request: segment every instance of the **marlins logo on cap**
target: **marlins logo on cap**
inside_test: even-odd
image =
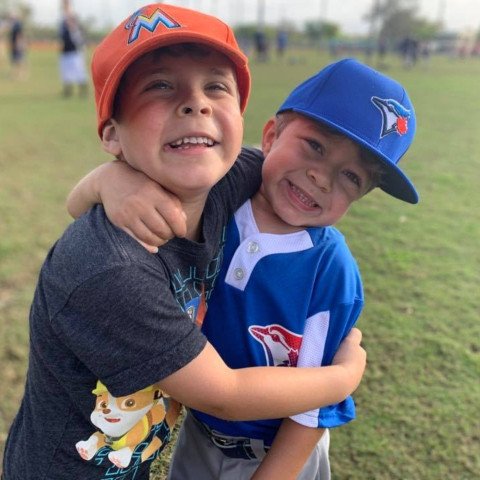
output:
[[[146,9],[142,8],[134,13],[127,22],[124,28],[131,31],[128,40],[128,45],[139,38],[141,29],[145,29],[150,32],[154,32],[158,25],[161,24],[167,28],[179,28],[181,25],[165,13],[159,9],[156,10],[149,16]]]

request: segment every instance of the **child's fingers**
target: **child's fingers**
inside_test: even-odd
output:
[[[360,344],[362,339],[362,333],[359,329],[354,327],[351,330],[347,337],[349,340],[358,344]]]
[[[110,203],[106,213],[113,223],[121,228],[128,227],[133,233],[135,237],[148,244],[161,245],[175,236],[184,237],[187,232],[186,217],[179,199],[156,183],[146,177],[142,174],[139,179],[136,175],[127,187],[128,193],[121,196],[115,195],[109,196],[118,200]],[[145,227],[146,226],[150,233],[146,232]],[[151,236],[157,236],[159,240]],[[102,197],[106,196],[106,191]]]
[[[137,239],[136,239],[146,250],[153,254],[156,254],[158,251],[158,247],[146,244],[143,242]]]
[[[361,346],[362,334],[360,330],[354,327],[341,343],[336,353],[332,363],[335,364],[352,364],[361,370],[365,368],[366,358],[366,350]]]
[[[173,235],[171,236],[181,237],[185,237],[187,232],[186,216],[183,210],[180,207],[172,209],[171,211],[166,211],[162,214],[157,208],[156,210],[158,214],[164,221],[169,227]]]
[[[138,242],[148,251],[151,253],[157,253],[158,251],[158,246],[166,242],[158,243],[161,240],[157,240],[151,241],[149,240],[145,241],[134,233],[131,229],[127,227],[123,227],[123,230],[127,233]],[[149,237],[147,233],[144,233],[142,236],[144,239]]]
[[[154,207],[157,215],[169,226],[173,234],[172,236],[183,237],[187,234],[186,216],[183,210],[180,200],[172,194],[162,189],[159,189],[158,194],[158,198],[156,198]],[[152,230],[156,233],[160,233],[154,229]]]
[[[145,212],[138,218],[136,218],[130,223],[129,227],[135,234],[138,237],[143,241],[150,244],[159,246],[162,245],[176,236],[180,236],[172,228],[165,218],[160,215],[155,209],[151,209]]]
[[[121,218],[118,223],[128,225],[140,239],[151,244],[152,238],[143,238],[143,233],[134,231],[138,226],[138,222],[140,219],[150,232],[155,235],[160,239],[159,245],[164,243],[174,237],[184,237],[187,232],[186,217],[183,211],[180,201],[174,196],[156,184],[149,183],[140,191],[130,196],[123,202],[122,211],[116,215]]]

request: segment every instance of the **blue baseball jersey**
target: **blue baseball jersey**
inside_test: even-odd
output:
[[[228,225],[223,266],[210,301],[206,317],[202,328],[208,339],[231,368],[258,366],[300,367],[329,365],[342,340],[356,322],[364,303],[363,289],[359,270],[342,234],[335,227],[309,228],[295,233],[279,235],[259,232],[249,200],[237,212]],[[261,439],[271,445],[282,419],[241,422],[226,421],[194,410],[194,415],[213,429],[228,435]],[[292,417],[296,422],[309,427],[328,428],[342,425],[356,417],[353,398],[349,398],[338,404],[314,410]]]

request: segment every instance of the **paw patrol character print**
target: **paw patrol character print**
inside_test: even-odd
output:
[[[84,460],[91,460],[99,450],[108,446],[112,451],[108,453],[108,458],[117,468],[125,468],[129,466],[136,447],[147,439],[153,427],[166,419],[166,410],[161,389],[155,384],[133,394],[117,398],[110,394],[104,384],[98,381],[96,387],[92,392],[97,397],[95,408],[90,417],[92,423],[97,427],[98,431],[94,433],[85,441],[80,441],[75,445],[79,454]],[[158,436],[153,436],[152,441],[142,450],[141,461],[145,461],[162,446],[163,442]]]

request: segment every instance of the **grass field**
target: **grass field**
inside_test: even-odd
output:
[[[416,106],[418,121],[417,140],[403,166],[420,190],[421,202],[417,207],[404,204],[376,191],[355,206],[340,225],[361,267],[368,301],[360,322],[368,355],[368,369],[356,396],[359,420],[332,432],[331,456],[334,479],[343,480],[468,480],[477,478],[480,467],[480,247],[480,109],[480,60],[433,58],[431,63],[406,71],[392,57],[388,73],[405,83]],[[60,95],[55,52],[32,50],[29,56],[29,80],[13,83],[5,73],[6,65],[0,66],[0,354],[3,400],[0,404],[0,451],[4,444],[8,428],[22,396],[28,355],[28,312],[39,268],[51,244],[69,222],[64,205],[67,192],[82,175],[108,158],[101,152],[96,135],[93,98],[63,100]],[[296,53],[294,62],[253,65],[254,88],[246,118],[246,143],[259,143],[262,124],[294,84],[323,66],[329,59],[320,53]],[[165,459],[153,469],[152,480],[164,479]]]

